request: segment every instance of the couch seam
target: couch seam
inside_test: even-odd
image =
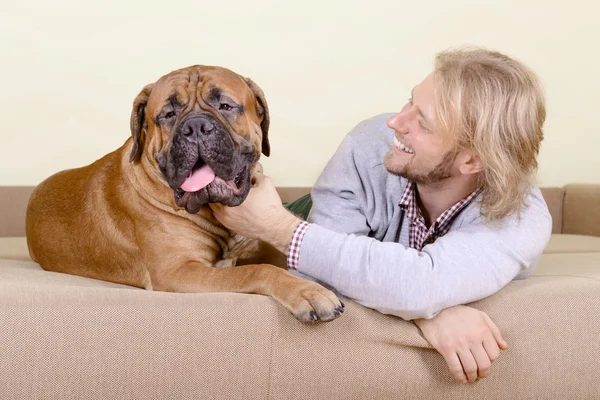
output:
[[[548,277],[552,276],[563,277],[574,277],[596,281],[600,281],[600,279],[583,275],[565,274],[537,274],[534,276],[544,276]]]

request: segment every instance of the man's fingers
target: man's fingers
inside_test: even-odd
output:
[[[252,177],[251,178],[251,184],[254,185],[256,180],[255,176],[258,174],[262,174],[263,172],[263,168],[261,163],[259,162],[257,162],[253,168],[251,172]]]
[[[265,175],[261,172],[258,172],[253,176],[252,181],[252,185],[255,186],[261,186],[267,179],[271,179],[269,177]]]
[[[490,372],[491,362],[487,352],[481,344],[478,344],[471,348],[471,352],[476,362],[477,366],[477,376],[480,380],[488,376]]]
[[[210,203],[208,204],[212,211],[214,216],[220,223],[224,223],[224,222],[221,217],[223,215],[221,215],[223,211],[223,205],[222,205],[218,203]]]
[[[458,382],[467,383],[467,378],[463,371],[463,367],[459,359],[458,355],[454,352],[450,352],[446,354],[442,354],[448,365],[450,372]]]
[[[222,210],[222,204],[218,203],[208,203],[209,207],[211,208],[213,212],[218,212],[218,211]]]
[[[463,350],[461,349],[458,353],[459,358],[463,368],[464,373],[467,377],[468,382],[473,382],[477,380],[478,373],[478,369],[477,364],[473,355],[470,350],[467,348]]]
[[[502,350],[506,350],[508,347],[508,345],[504,340],[499,329],[496,325],[487,314],[483,313],[483,317],[486,323],[492,332],[493,335],[498,345]]]
[[[264,176],[261,169],[261,171],[258,171],[252,176],[251,181],[251,185],[254,186],[255,186],[264,179]]]
[[[483,341],[483,346],[490,360],[490,361],[494,362],[499,356],[500,354],[500,350],[499,346],[497,342],[492,336],[487,336]]]

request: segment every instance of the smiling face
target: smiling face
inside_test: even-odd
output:
[[[428,184],[437,182],[449,178],[456,171],[455,164],[456,156],[454,142],[451,138],[436,129],[436,120],[434,75],[430,74],[427,78],[413,89],[410,100],[399,113],[393,116],[387,121],[387,125],[395,131],[394,144],[386,156],[384,162],[385,167],[390,173],[404,177],[417,183]]]
[[[132,117],[132,133],[134,137],[134,146],[131,159],[135,159],[145,153],[163,175],[166,182],[173,192],[175,203],[191,213],[196,213],[204,204],[218,202],[228,206],[238,206],[246,197],[250,188],[251,172],[261,153],[269,154],[269,145],[267,137],[268,123],[268,111],[262,91],[252,82],[226,69],[215,67],[195,66],[173,72],[159,79],[155,84],[147,86],[135,101]],[[143,130],[146,134],[137,133]]]

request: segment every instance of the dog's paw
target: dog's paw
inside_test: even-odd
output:
[[[344,311],[344,304],[339,300],[335,294],[317,283],[308,281],[303,281],[289,288],[283,299],[278,299],[300,321],[309,323],[314,322],[326,322],[331,321],[341,316]]]

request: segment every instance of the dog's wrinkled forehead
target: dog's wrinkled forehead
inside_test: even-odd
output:
[[[257,152],[269,156],[270,152],[268,133],[270,122],[268,106],[263,91],[251,79],[243,77],[225,68],[213,66],[196,65],[168,73],[154,83],[146,85],[134,100],[130,123],[133,142],[130,160],[134,161],[142,154],[144,147],[154,154],[169,145],[172,138],[183,133],[180,129],[191,119],[197,117],[206,119],[210,113],[210,124],[216,126],[219,130],[228,132],[236,144],[241,145],[250,142]]]
[[[166,106],[178,107],[185,114],[194,111],[217,111],[221,108],[231,106],[241,106],[236,110],[241,114],[245,112],[250,116],[256,115],[254,94],[241,76],[227,69],[218,67],[194,66],[172,72],[160,78],[155,84],[148,102],[149,116],[154,117]]]

